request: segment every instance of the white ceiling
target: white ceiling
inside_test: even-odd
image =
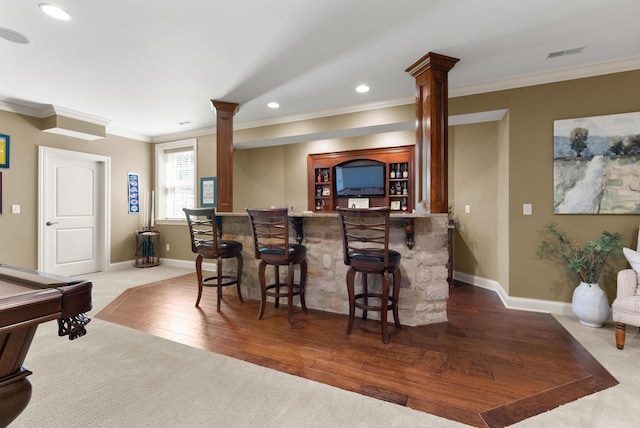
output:
[[[411,102],[416,81],[404,70],[429,51],[461,59],[449,73],[450,96],[454,96],[611,72],[640,69],[640,0],[199,0],[110,0],[106,1],[50,0],[1,0],[0,5],[0,27],[27,35],[31,44],[15,44],[0,37],[0,103],[5,108],[17,105],[39,110],[51,105],[110,121],[107,132],[158,141],[174,135],[215,126],[215,113],[210,110],[210,99],[240,103],[233,123],[237,128]],[[44,15],[37,6],[44,1],[61,7],[73,15],[70,22],[56,21]],[[548,53],[585,46],[581,54],[545,59]],[[372,88],[367,94],[356,93],[354,88],[364,82]],[[265,105],[274,100],[282,106],[274,111]]]

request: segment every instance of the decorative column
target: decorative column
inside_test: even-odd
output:
[[[427,211],[431,213],[448,213],[448,72],[459,59],[430,52],[406,69],[416,80],[416,167],[417,200],[421,203],[428,203]]]
[[[222,212],[233,212],[233,117],[238,110],[238,104],[228,102],[212,100],[212,104],[215,108],[217,117],[216,124],[217,186],[217,211]]]

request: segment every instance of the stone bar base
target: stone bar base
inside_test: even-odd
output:
[[[446,214],[434,214],[430,216],[400,215],[392,217],[390,236],[390,247],[402,254],[401,270],[402,278],[399,302],[399,316],[402,325],[415,326],[447,321],[446,306],[449,293],[447,274],[448,251],[447,246],[448,219]],[[306,294],[307,307],[335,313],[348,314],[348,301],[346,285],[347,268],[344,264],[340,221],[336,213],[302,215],[304,236],[302,243],[307,247],[308,271]],[[233,239],[243,243],[244,265],[242,283],[242,295],[259,301],[258,261],[254,259],[253,245],[248,216],[240,213],[219,213],[222,218],[222,231],[224,239]],[[415,245],[410,250],[406,244],[405,221],[408,217],[413,220]],[[371,274],[369,282],[370,289],[380,288],[380,279]],[[295,229],[290,226],[291,242],[295,242]],[[286,269],[281,269],[281,281],[285,282]],[[232,263],[227,262],[225,269],[235,269]],[[267,269],[268,275],[273,275],[273,269]],[[370,313],[373,319],[380,314]],[[356,278],[356,285],[360,280],[359,273]],[[361,316],[358,310],[355,316]],[[299,305],[297,297],[294,302]]]

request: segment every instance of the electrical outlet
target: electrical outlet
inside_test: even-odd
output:
[[[464,210],[465,208],[465,213],[470,213],[471,211],[471,206],[469,205],[465,205]]]
[[[170,250],[170,244],[166,244],[166,251],[169,252]]]
[[[20,205],[12,205],[11,207],[13,215],[14,214],[20,214],[21,210],[21,209]]]

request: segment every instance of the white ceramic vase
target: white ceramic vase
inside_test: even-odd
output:
[[[579,320],[581,324],[591,327],[601,327],[608,318],[609,314],[609,303],[606,295],[597,283],[592,284],[581,282],[579,286],[574,291],[572,301],[572,308],[574,313]]]

